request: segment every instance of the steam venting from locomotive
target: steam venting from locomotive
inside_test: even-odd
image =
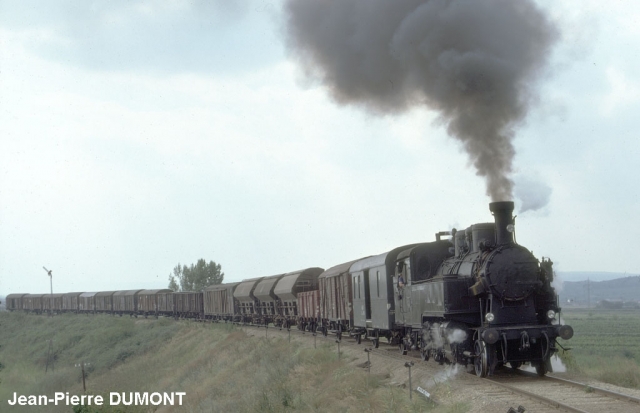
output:
[[[532,0],[490,0],[482,1],[460,0],[332,0],[320,1],[286,0],[288,46],[309,79],[320,80],[338,104],[359,106],[374,114],[398,114],[417,106],[425,106],[439,113],[438,120],[447,126],[448,134],[461,142],[478,174],[486,179],[486,191],[493,201],[513,199],[513,182],[510,177],[515,150],[512,142],[516,128],[525,118],[531,104],[536,100],[535,85],[544,73],[551,49],[558,36],[558,31]]]

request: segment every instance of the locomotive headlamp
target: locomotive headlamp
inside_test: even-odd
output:
[[[490,313],[486,313],[485,318],[486,321],[490,323],[494,321],[495,317],[494,314],[489,312]]]
[[[554,310],[549,310],[547,313],[547,317],[551,320],[555,319],[556,314]]]

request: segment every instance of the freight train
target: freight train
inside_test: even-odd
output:
[[[295,326],[302,330],[353,337],[359,344],[364,338],[377,347],[383,337],[405,355],[408,351],[419,351],[423,360],[471,365],[479,377],[490,376],[499,365],[517,368],[526,363],[531,364],[541,376],[551,370],[550,358],[557,350],[556,338],[571,339],[574,330],[559,321],[560,309],[553,285],[552,261],[543,257],[540,261],[526,248],[515,242],[514,203],[508,202],[492,202],[489,206],[495,222],[474,224],[466,229],[438,232],[433,242],[404,245],[378,255],[360,258],[325,269],[317,267],[207,287],[202,292],[174,292],[167,289],[69,293],[65,294],[12,294],[7,297],[7,309],[40,313],[47,312],[102,313],[136,316],[163,316],[285,328]]]

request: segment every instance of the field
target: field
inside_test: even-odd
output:
[[[572,349],[561,357],[567,366],[568,371],[581,373],[602,381],[629,388],[640,388],[640,311],[636,310],[573,309],[563,313],[563,322],[570,325],[574,328],[575,334],[571,340],[565,341],[559,340],[560,344]]]
[[[248,336],[244,331],[227,324],[206,324],[168,319],[135,319],[106,316],[66,315],[51,317],[2,312],[0,316],[0,410],[20,412],[72,412],[72,407],[10,407],[7,402],[16,391],[20,394],[51,395],[58,390],[83,395],[80,369],[74,365],[83,361],[88,363],[87,393],[106,395],[110,392],[186,392],[185,406],[158,410],[164,412],[281,412],[286,411],[367,412],[424,411],[465,413],[469,409],[463,402],[448,406],[436,406],[420,396],[409,401],[406,390],[399,386],[390,384],[385,374],[367,376],[366,370],[353,365],[347,356],[338,361],[334,345],[318,343],[317,349],[276,337]],[[76,408],[76,412],[142,412],[154,410],[132,406],[83,409]],[[45,372],[48,343],[52,337],[55,357],[54,371]]]

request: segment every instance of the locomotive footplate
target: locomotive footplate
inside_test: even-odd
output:
[[[545,336],[551,340],[560,337],[566,340],[573,336],[573,329],[567,325],[539,325],[537,326],[525,325],[516,326],[493,328],[494,327],[479,328],[478,333],[486,343],[493,344],[502,339],[513,340],[522,339],[524,333],[530,339],[536,340]]]

